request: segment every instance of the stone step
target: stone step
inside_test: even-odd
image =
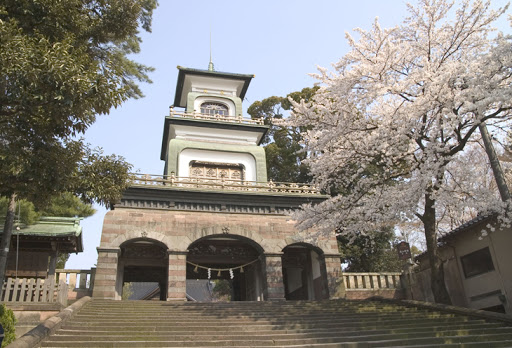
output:
[[[91,327],[98,326],[102,327],[117,326],[149,326],[186,327],[190,328],[211,326],[216,327],[225,327],[227,323],[230,326],[242,326],[248,324],[255,326],[269,325],[280,326],[287,324],[297,326],[297,325],[318,326],[329,324],[331,325],[356,324],[362,325],[376,323],[390,323],[398,325],[404,324],[433,322],[440,323],[465,322],[477,319],[460,316],[441,317],[435,316],[431,317],[423,316],[404,318],[382,317],[373,318],[369,317],[361,318],[344,318],[335,317],[322,319],[318,319],[313,321],[300,319],[296,317],[292,318],[268,319],[241,321],[234,321],[225,319],[221,317],[197,322],[185,320],[181,322],[175,318],[151,318],[139,319],[135,318],[104,321],[100,317],[96,320],[81,320],[77,319],[72,321],[75,326],[86,327]]]
[[[116,341],[120,340],[133,341],[185,341],[190,342],[195,341],[226,340],[239,341],[256,340],[260,339],[264,336],[258,333],[249,334],[231,333],[221,334],[217,333],[213,334],[193,334],[175,335],[167,333],[153,333],[149,332],[129,333],[76,335],[76,331],[63,331],[52,337],[52,341],[90,341],[95,340]],[[361,337],[386,339],[391,338],[395,339],[400,338],[406,339],[424,337],[431,337],[433,331],[416,330],[404,331],[400,332],[396,330],[358,330],[356,331],[341,331],[333,332],[326,331],[311,333],[301,333],[297,332],[283,333],[273,333],[264,335],[265,339],[272,340],[301,339],[321,339],[328,338],[345,339],[349,340],[353,337]],[[436,331],[436,337],[459,336],[494,334],[512,334],[512,328],[508,327],[495,327],[497,328],[451,330],[441,329]]]
[[[404,315],[408,314],[423,313],[428,311],[420,311],[416,310],[412,311],[406,310],[387,311],[383,310],[367,310],[363,311],[359,310],[323,310],[297,309],[293,311],[282,310],[268,311],[248,311],[244,309],[232,310],[233,311],[210,310],[206,309],[202,311],[180,311],[162,308],[162,309],[159,308],[154,310],[138,310],[134,309],[116,310],[110,310],[106,309],[102,310],[87,310],[86,312],[90,315],[106,315],[117,316],[115,315],[130,313],[136,315],[153,315],[166,314],[170,311],[177,314],[190,316],[211,315],[217,315],[221,313],[224,315],[231,315],[235,316],[243,314],[245,316],[276,315],[330,315],[351,315],[374,314],[400,314]]]
[[[481,342],[472,342],[456,343],[452,344],[446,343],[441,346],[444,348],[462,348],[473,347],[477,348],[482,347],[490,347],[494,348],[505,347],[512,347],[512,340],[507,341],[506,339],[501,341],[486,341],[485,343]],[[333,345],[313,346],[308,346],[311,348],[337,348],[341,346],[334,344]],[[396,346],[393,348],[417,348],[419,345],[403,345],[401,346]],[[421,345],[422,348],[439,348],[439,344],[433,344],[431,345]]]
[[[42,347],[150,347],[209,347],[228,346],[245,347],[264,346],[268,347],[277,346],[290,346],[333,343],[348,344],[358,344],[354,346],[375,347],[395,347],[403,344],[406,339],[408,345],[439,345],[459,343],[476,342],[484,343],[490,341],[512,340],[512,333],[502,333],[492,334],[481,335],[434,337],[429,336],[421,337],[422,336],[410,337],[405,335],[363,336],[316,338],[312,339],[304,338],[278,339],[264,339],[262,338],[250,340],[206,340],[202,341],[148,340],[120,340],[117,338],[111,341],[94,340],[86,341],[53,341],[43,342]]]
[[[382,325],[377,325],[361,327],[357,326],[345,326],[337,328],[336,332],[348,332],[352,331],[363,332],[381,332],[386,333],[393,332],[397,333],[416,332],[435,332],[445,330],[468,330],[489,329],[507,327],[500,323],[487,323],[483,322],[468,322],[461,324],[452,323],[441,326],[435,324],[431,326],[404,326],[397,328],[393,326],[386,327]],[[100,336],[116,334],[129,334],[135,332],[139,335],[152,335],[170,332],[168,327],[164,326],[157,326],[146,328],[136,327],[128,328],[124,327],[114,328],[92,328],[90,329],[77,327],[73,329],[61,329],[59,333],[65,335],[75,335],[73,336],[85,335]],[[239,330],[245,335],[257,334],[261,335],[284,334],[302,333],[325,334],[333,333],[333,329],[321,327],[313,329],[277,329],[269,330],[255,329]],[[200,332],[195,332],[193,336],[202,335],[213,336],[219,334],[219,330],[215,330],[207,331],[205,330]],[[189,331],[174,331],[173,335],[187,335]]]
[[[313,347],[318,348],[353,347],[444,346],[481,346],[493,342],[495,347],[506,346],[512,341],[512,326],[499,322],[490,322],[482,319],[439,311],[435,311],[372,301],[352,301],[286,302],[272,303],[268,302],[236,303],[177,303],[130,301],[102,301],[92,300],[54,334],[41,344],[42,347],[279,347]]]
[[[373,301],[359,301],[348,304],[344,301],[336,300],[310,302],[296,301],[275,301],[277,302],[261,301],[205,302],[180,302],[148,301],[124,300],[114,302],[123,302],[123,307],[140,308],[153,308],[157,307],[174,308],[200,309],[209,308],[215,309],[246,308],[264,309],[275,308],[366,308],[387,308],[392,309],[397,306],[392,304]],[[111,300],[105,300],[87,304],[87,308],[104,308],[111,307],[118,308],[120,307]],[[412,310],[416,307],[404,307]]]
[[[292,322],[317,321],[319,322],[337,320],[342,321],[351,321],[355,320],[360,321],[381,321],[405,319],[410,320],[421,318],[422,319],[452,319],[461,317],[454,314],[444,314],[432,312],[431,313],[402,315],[396,314],[372,315],[373,314],[351,315],[337,315],[339,316],[330,315],[326,316],[322,315],[317,315],[289,316],[285,315],[273,316],[260,316],[256,317],[248,316],[221,316],[224,323],[249,323],[253,322],[266,323],[274,323],[285,319]],[[157,321],[164,322],[168,324],[177,324],[181,325],[196,324],[210,322],[219,318],[218,316],[211,316],[209,315],[194,317],[173,315],[172,317],[160,315],[134,316],[121,317],[89,315],[89,314],[76,315],[73,322],[80,323],[110,323],[114,320],[119,323],[141,322],[140,323]]]
[[[227,316],[239,316],[241,315],[255,317],[265,315],[349,315],[356,315],[371,314],[375,315],[382,314],[396,314],[405,315],[419,313],[435,312],[433,311],[420,311],[416,310],[412,311],[406,310],[398,310],[394,311],[378,310],[323,310],[297,309],[293,311],[282,310],[268,311],[255,311],[240,309],[230,311],[212,310],[206,309],[202,311],[185,311],[187,310],[180,311],[169,309],[159,309],[153,310],[145,310],[127,309],[123,310],[105,309],[100,311],[98,310],[87,310],[86,313],[90,315],[107,315],[114,316],[122,314],[143,315],[164,315],[170,312],[180,315],[194,317],[208,315],[212,315],[212,316],[221,314]]]

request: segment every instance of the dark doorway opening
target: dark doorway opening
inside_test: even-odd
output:
[[[123,298],[136,299],[155,299],[166,300],[167,296],[168,262],[168,257],[167,248],[159,242],[144,239],[142,240],[129,241],[121,246],[121,254],[119,260],[119,269],[122,270],[121,285],[123,289],[130,292],[130,296],[123,296]]]
[[[221,300],[238,301],[254,301],[263,300],[261,255],[262,249],[254,242],[246,238],[222,235],[203,238],[191,244],[188,249],[187,260],[187,294],[189,298],[199,301],[217,301]],[[210,293],[205,292],[209,289]],[[200,291],[196,288],[203,289]]]
[[[282,263],[283,271],[283,278],[285,290],[285,298],[288,300],[319,300],[327,297],[326,287],[325,264],[319,251],[307,244],[301,244],[289,245],[283,249]]]

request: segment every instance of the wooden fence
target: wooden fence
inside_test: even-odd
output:
[[[68,285],[64,282],[56,283],[54,279],[16,278],[8,278],[6,282],[4,282],[0,298],[0,302],[9,303],[58,303],[67,306],[67,299]]]

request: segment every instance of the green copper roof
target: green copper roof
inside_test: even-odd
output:
[[[36,224],[30,225],[21,225],[19,232],[15,230],[13,234],[19,233],[22,236],[41,236],[54,237],[77,237],[81,235],[82,231],[82,227],[80,225],[80,221],[84,218],[48,217],[42,217]],[[3,224],[0,228],[0,233],[3,233]]]

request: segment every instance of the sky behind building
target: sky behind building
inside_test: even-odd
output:
[[[369,30],[377,16],[382,27],[390,27],[400,23],[407,14],[405,0],[384,1],[378,0],[344,1],[340,0],[283,0],[239,1],[225,0],[214,2],[199,0],[192,3],[183,1],[161,0],[153,16],[152,33],[142,33],[141,53],[133,57],[136,61],[154,67],[155,71],[149,75],[154,83],[141,85],[145,98],[127,101],[122,107],[111,111],[110,115],[98,117],[97,122],[85,133],[85,140],[95,146],[101,146],[107,154],[114,153],[125,157],[127,161],[133,164],[136,172],[151,174],[162,174],[164,165],[160,158],[164,119],[169,113],[169,106],[173,103],[178,71],[177,66],[207,70],[210,56],[210,35],[211,31],[212,60],[216,71],[256,75],[250,85],[244,101],[244,111],[254,102],[274,95],[281,96],[311,86],[317,81],[308,75],[316,72],[316,66],[329,68],[347,52],[349,48],[344,34],[358,27]],[[100,241],[103,218],[106,210],[97,206],[98,211],[95,215],[82,221],[84,246],[84,253],[71,256],[65,268],[82,269],[93,267],[97,259],[96,249]],[[511,31],[504,17],[499,25],[502,30]],[[494,7],[505,6],[506,0],[493,0]]]

